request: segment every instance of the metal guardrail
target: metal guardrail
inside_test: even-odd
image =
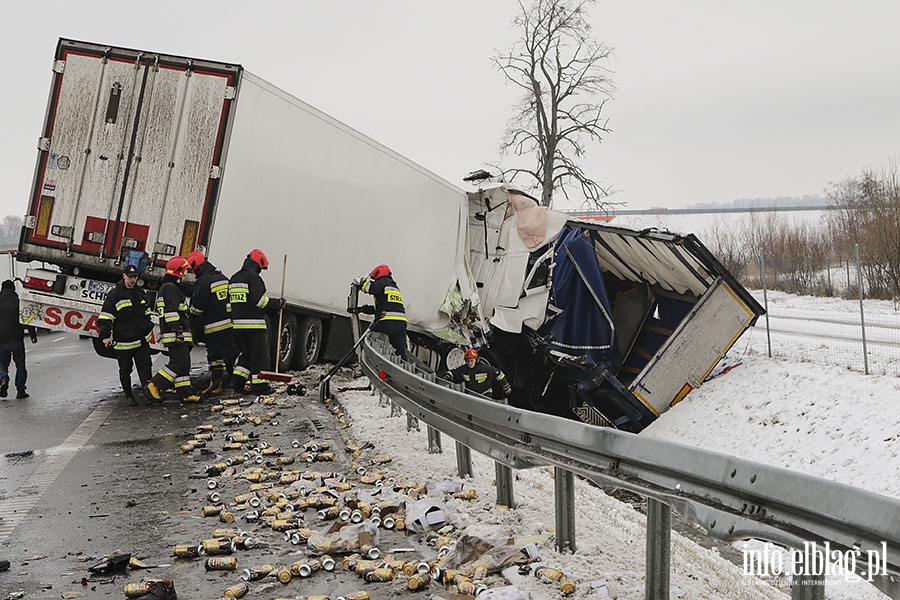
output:
[[[832,550],[861,553],[864,558],[869,551],[885,554],[887,572],[873,576],[872,584],[892,598],[900,598],[900,501],[843,484],[719,453],[511,407],[467,394],[461,384],[451,384],[396,356],[381,334],[369,336],[360,349],[360,366],[377,388],[421,421],[509,468],[522,469],[546,465],[585,477],[602,486],[628,489],[679,512],[686,520],[703,528],[709,536],[726,541],[754,538],[801,550],[811,544],[829,542]],[[857,573],[864,576],[865,560],[857,563]],[[668,557],[653,567],[668,565]],[[808,597],[798,593],[793,598]]]

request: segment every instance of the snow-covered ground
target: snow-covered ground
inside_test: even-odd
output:
[[[755,350],[755,340],[740,340],[729,362],[741,364],[726,374],[710,380],[641,434],[690,444],[839,481],[900,499],[900,412],[896,409],[900,394],[900,379],[884,376],[868,376],[839,367],[821,365],[800,345],[791,360],[771,359]],[[599,598],[644,599],[645,518],[637,511],[583,482],[576,482],[576,553],[563,555],[553,551],[553,472],[548,467],[515,472],[514,490],[517,507],[511,511],[494,506],[494,465],[488,458],[473,453],[474,478],[463,483],[478,492],[477,501],[447,500],[447,513],[459,536],[464,533],[486,538],[511,538],[537,542],[544,564],[563,570],[578,586],[573,598]],[[335,395],[353,417],[352,434],[357,441],[371,441],[379,451],[395,456],[388,469],[398,476],[419,481],[457,481],[455,446],[445,435],[442,454],[429,454],[425,429],[408,431],[406,418],[391,417],[390,404],[369,392],[347,391]],[[673,598],[726,599],[786,598],[789,591],[747,575],[719,555],[716,549],[708,550],[674,533],[671,577]],[[559,590],[532,577],[513,577],[511,585],[498,576],[492,576],[494,589],[489,598],[558,598]],[[839,576],[827,580],[826,598],[856,600],[885,598],[867,582],[852,583]],[[366,385],[364,377],[332,384],[332,388]],[[756,331],[748,335],[765,337],[764,332]]]

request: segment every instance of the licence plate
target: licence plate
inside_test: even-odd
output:
[[[90,291],[95,291],[105,293],[107,294],[113,290],[115,286],[109,283],[100,281],[88,280],[87,283],[87,289]]]

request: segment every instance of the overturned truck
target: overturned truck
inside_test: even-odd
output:
[[[276,344],[278,368],[298,368],[345,355],[352,343],[346,286],[378,263],[388,263],[402,288],[415,355],[435,370],[455,366],[467,345],[477,346],[513,382],[513,404],[637,432],[699,385],[734,342],[764,311],[695,237],[648,231],[631,231],[573,219],[540,206],[522,190],[490,178],[474,178],[475,191],[464,190],[234,63],[60,38],[51,64],[52,78],[16,260],[29,263],[20,297],[23,323],[96,337],[101,306],[128,263],[140,269],[138,285],[155,295],[169,258],[202,249],[224,273],[234,273],[252,248],[264,249],[274,266],[266,275],[269,290],[280,289],[285,302]]]
[[[449,327],[443,333],[457,332],[467,342],[481,347],[481,354],[506,373],[513,386],[510,404],[637,433],[702,383],[733,344],[765,311],[694,235],[680,235],[654,230],[636,231],[578,219],[542,207],[526,193],[500,181],[485,180],[468,197],[468,220],[465,225],[470,281],[460,281],[457,300],[444,304],[452,307]],[[434,368],[443,369],[462,362],[459,346],[433,343],[412,333],[411,338],[432,357]]]

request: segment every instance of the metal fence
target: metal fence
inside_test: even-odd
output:
[[[831,366],[836,366],[869,374],[900,376],[900,307],[896,301],[867,298],[864,270],[860,268],[858,256],[849,258],[814,276],[820,285],[830,290],[832,295],[806,295],[792,294],[773,289],[773,273],[766,265],[766,257],[760,254],[758,279],[748,284],[756,288],[752,292],[767,311],[748,336],[747,349],[755,353]]]

